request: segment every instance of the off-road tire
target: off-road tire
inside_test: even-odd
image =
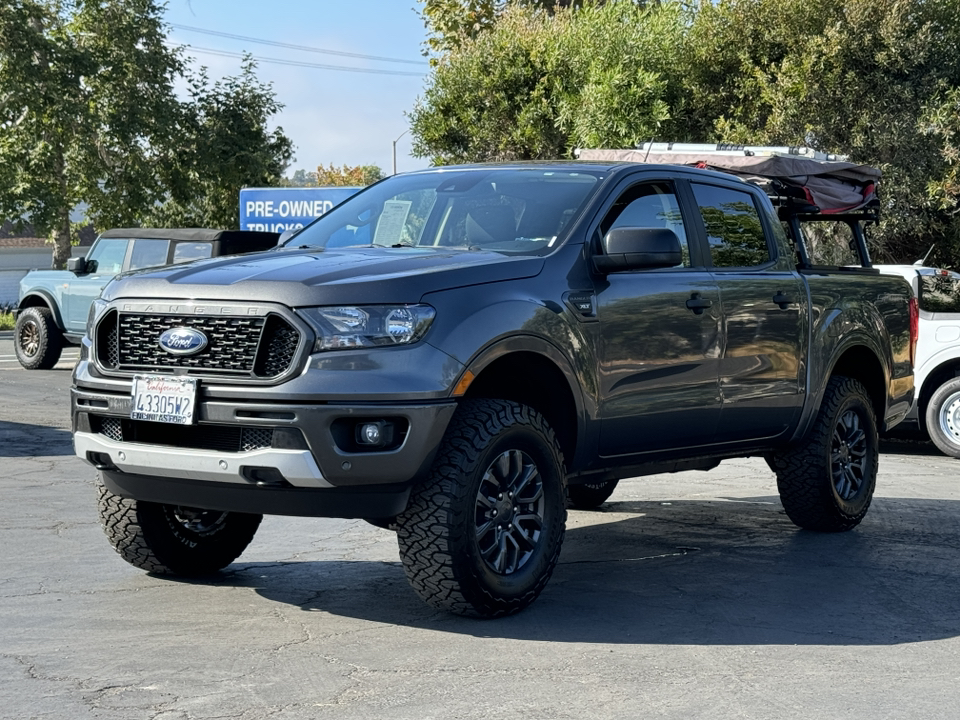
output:
[[[925,417],[926,428],[930,438],[933,442],[944,454],[960,459],[960,378],[953,378],[942,385],[935,391],[928,402]]]
[[[620,481],[615,479],[606,481],[593,483],[570,485],[567,492],[570,505],[577,509],[585,510],[597,508],[611,496]]]
[[[151,573],[164,575],[197,576],[212,574],[233,562],[251,542],[262,519],[261,515],[228,512],[206,511],[128,499],[112,493],[102,483],[98,483],[100,520],[106,535],[118,554],[131,565]],[[198,529],[192,529],[181,519],[185,515],[192,515],[204,521]]]
[[[397,535],[403,567],[415,592],[430,605],[453,613],[477,617],[498,617],[515,613],[532,603],[547,584],[559,556],[565,529],[564,460],[554,433],[542,415],[529,407],[505,400],[478,399],[462,401],[447,429],[429,478],[413,489],[407,508],[397,519]],[[515,533],[523,530],[526,559],[520,559],[521,551]],[[506,500],[497,500],[497,489],[507,489]],[[511,505],[496,512],[490,501]],[[486,560],[480,545],[492,541]],[[524,529],[522,523],[534,523],[540,531]],[[510,520],[501,527],[499,520]]]
[[[30,307],[20,311],[15,325],[14,338],[15,354],[21,365],[28,370],[53,368],[60,359],[63,346],[63,336],[54,319],[51,310],[45,307]]]
[[[816,419],[803,441],[792,447],[769,456],[769,462],[775,470],[780,497],[787,516],[801,528],[824,532],[840,532],[852,529],[861,522],[869,508],[875,488],[879,456],[879,448],[876,417],[870,397],[861,382],[848,377],[836,376],[829,381]]]

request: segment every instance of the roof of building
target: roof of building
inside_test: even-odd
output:
[[[0,248],[35,248],[52,247],[45,238],[29,237],[0,237]]]

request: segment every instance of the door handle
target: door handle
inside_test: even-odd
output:
[[[686,301],[686,307],[691,310],[696,314],[699,315],[703,314],[705,308],[712,307],[713,303],[711,300],[702,298],[700,293],[693,293],[690,299]]]
[[[773,302],[779,306],[781,310],[786,310],[789,305],[795,303],[797,298],[792,294],[787,294],[780,292],[773,296]]]

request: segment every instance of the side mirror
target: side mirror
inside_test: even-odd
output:
[[[89,271],[87,265],[86,258],[82,256],[81,257],[69,258],[66,264],[66,269],[71,272],[78,275],[87,273]]]
[[[594,268],[601,273],[619,272],[631,270],[665,268],[679,266],[683,262],[681,245],[677,235],[671,230],[664,228],[650,228],[621,227],[610,230],[602,240],[603,254],[593,256]]]
[[[287,229],[282,232],[279,237],[277,242],[277,246],[281,246],[295,234],[298,230],[291,229]]]

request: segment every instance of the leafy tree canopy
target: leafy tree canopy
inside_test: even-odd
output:
[[[87,216],[99,229],[162,221],[192,220],[189,224],[235,226],[237,189],[244,184],[262,184],[281,174],[291,155],[291,143],[280,131],[266,132],[266,122],[279,108],[269,86],[257,84],[249,60],[241,76],[210,85],[203,72],[189,73],[180,52],[165,45],[166,29],[157,0],[6,0],[0,4],[0,217],[29,224],[55,240],[54,264],[63,267],[71,245],[70,211],[80,203],[88,205]],[[191,88],[190,100],[180,102],[172,87],[183,77]]]
[[[357,187],[370,185],[386,177],[385,172],[377,165],[348,166],[336,167],[331,163],[328,167],[318,166],[316,176],[316,182],[317,186]]]
[[[875,255],[884,260],[913,261],[937,240],[936,262],[952,266],[960,260],[960,58],[960,0],[669,0],[648,3],[620,0],[569,7],[525,1],[475,3],[476,18],[461,11],[467,30],[458,28],[456,7],[467,8],[467,0],[425,0],[424,9],[436,62],[426,88],[411,114],[415,154],[441,164],[490,160],[569,157],[575,147],[626,147],[649,140],[805,145],[840,153],[883,169],[883,223],[870,237]]]

